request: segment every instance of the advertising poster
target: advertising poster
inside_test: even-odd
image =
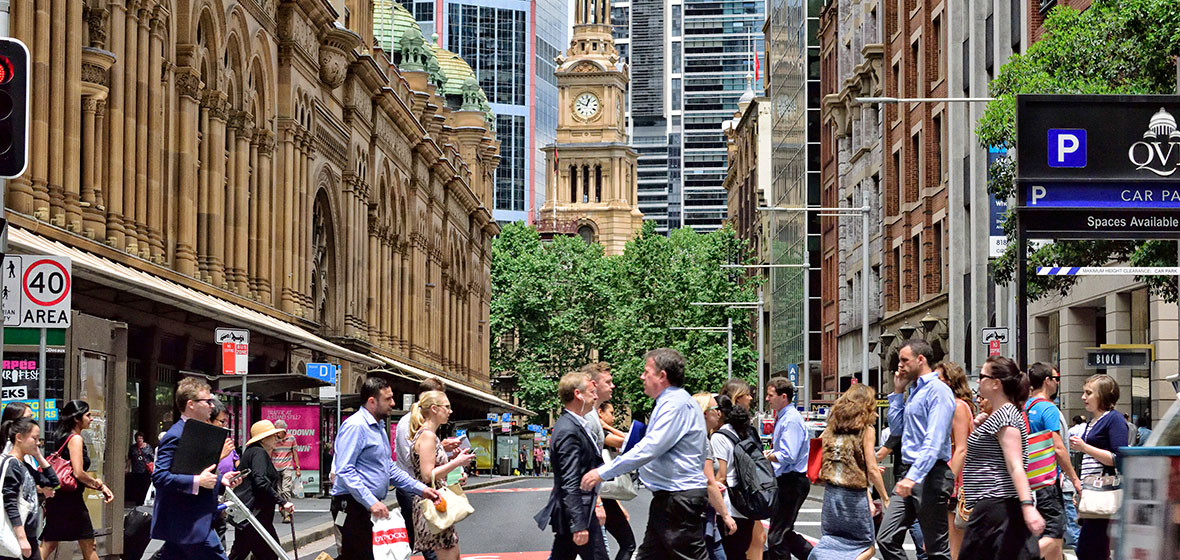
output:
[[[7,402],[21,401],[27,404],[33,403],[35,417],[40,421],[40,415],[36,408],[38,397],[38,386],[39,382],[38,371],[39,357],[37,352],[5,352],[2,368],[2,387],[0,387],[0,401]],[[51,424],[57,421],[57,404],[62,395],[62,386],[64,382],[64,355],[59,348],[49,348],[47,352],[47,419]],[[52,429],[52,425],[42,427]]]
[[[492,453],[492,441],[488,433],[471,431],[466,434],[473,452],[476,456],[476,469],[481,470],[489,470],[493,468]]]
[[[1123,502],[1122,507],[1123,529],[1119,545],[1121,552],[1114,557],[1132,560],[1164,560],[1175,556],[1165,556],[1165,522],[1168,516],[1169,498],[1175,491],[1169,480],[1175,458],[1163,456],[1125,456],[1123,460],[1122,476]]]
[[[287,423],[287,433],[295,438],[299,464],[302,472],[302,478],[307,493],[319,492],[320,484],[320,407],[315,405],[270,405],[261,407],[262,418],[273,422],[281,419]]]

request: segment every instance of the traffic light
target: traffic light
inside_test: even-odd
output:
[[[0,38],[0,177],[11,178],[20,176],[27,167],[28,154],[30,55],[26,45],[21,41],[10,38]]]

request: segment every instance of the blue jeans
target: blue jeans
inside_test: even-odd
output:
[[[924,539],[920,525],[916,520],[910,527],[910,534],[916,549],[916,556],[917,560],[926,560],[926,557],[924,545]]]
[[[1080,532],[1080,527],[1078,523],[1078,516],[1076,507],[1073,500],[1074,493],[1064,495],[1064,501],[1066,517],[1065,546],[1076,547]]]

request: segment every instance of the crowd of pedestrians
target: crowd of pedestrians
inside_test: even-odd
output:
[[[747,383],[733,378],[717,393],[684,391],[684,358],[671,349],[649,351],[641,378],[645,394],[656,401],[643,437],[618,454],[618,445],[627,435],[615,429],[610,380],[597,364],[563,376],[558,391],[565,408],[551,439],[554,486],[548,503],[535,520],[554,533],[552,558],[610,559],[604,526],[622,549],[616,559],[630,558],[634,539],[616,500],[604,500],[595,492],[603,483],[634,474],[652,493],[648,524],[633,557],[691,559],[829,559],[906,558],[905,541],[913,538],[920,559],[1062,559],[1068,544],[1082,560],[1110,558],[1109,519],[1084,514],[1079,526],[1077,500],[1096,477],[1115,475],[1118,449],[1134,441],[1136,429],[1116,411],[1118,385],[1107,375],[1090,376],[1081,397],[1089,415],[1068,423],[1056,404],[1061,375],[1053,366],[1037,362],[1024,371],[1008,357],[991,356],[973,376],[953,362],[934,363],[934,350],[925,340],[913,339],[901,345],[883,434],[878,435],[878,399],[873,388],[853,383],[833,404],[817,449],[795,403],[795,387],[787,378],[770,378],[764,395],[774,421],[768,444],[761,442],[749,411],[754,398]],[[813,485],[808,473],[824,486],[820,539],[816,542],[795,531],[796,518]],[[893,454],[896,484],[887,489],[880,461]],[[1078,453],[1082,456],[1080,470],[1073,465]]]

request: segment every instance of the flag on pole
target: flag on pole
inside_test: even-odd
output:
[[[760,66],[759,61],[758,52],[755,45],[754,52],[754,79],[755,83],[758,83],[760,79],[759,72],[760,74]]]

